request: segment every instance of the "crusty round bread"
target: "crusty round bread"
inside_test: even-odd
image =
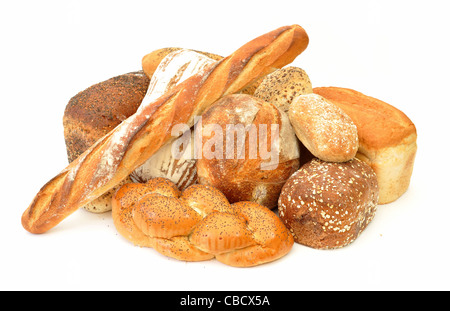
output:
[[[197,164],[198,183],[214,186],[223,192],[231,203],[242,201],[253,201],[270,208],[276,207],[279,194],[284,183],[290,175],[299,168],[299,148],[298,141],[286,114],[279,110],[272,104],[252,96],[243,94],[235,94],[227,96],[220,100],[203,114],[200,140],[202,149],[196,151],[199,156]],[[271,148],[272,138],[279,136],[278,144]],[[271,130],[272,125],[279,127],[279,135]],[[270,156],[263,154],[264,150],[270,151]],[[261,139],[268,138],[262,145]],[[267,128],[267,133],[262,132],[263,128]],[[236,131],[229,131],[233,126]]]
[[[315,94],[299,95],[291,103],[288,114],[292,125],[297,136],[303,144],[313,155],[322,160],[332,162],[345,162],[352,159],[356,155],[358,148],[358,136],[357,129],[351,118],[340,108],[319,95]]]
[[[394,201],[408,190],[413,169],[417,146],[417,134],[415,125],[403,112],[389,104],[380,100],[351,89],[336,87],[318,87],[313,92],[320,95],[339,107],[352,119],[358,129],[359,147],[356,157],[368,163],[374,170],[377,176],[379,187],[379,204],[386,204]]]
[[[280,218],[293,235],[296,242],[316,249],[331,249],[345,246],[355,240],[371,221],[376,212],[378,200],[378,186],[376,176],[370,166],[356,158],[343,163],[327,162],[315,158],[303,166],[289,178],[282,190],[279,200],[278,209]]]
[[[233,266],[246,267],[254,266],[275,260],[287,254],[293,246],[294,241],[292,236],[277,216],[267,208],[254,202],[242,202],[230,204],[224,195],[216,188],[203,185],[192,185],[182,192],[178,191],[174,183],[165,178],[154,178],[144,184],[138,183],[127,184],[120,188],[112,199],[113,208],[112,212],[114,224],[121,235],[138,246],[152,247],[161,254],[180,260],[189,261],[200,261],[215,258],[222,263]]]
[[[273,104],[283,111],[287,113],[290,105],[295,97],[313,92],[311,82],[306,72],[301,68],[293,66],[286,66],[288,67],[281,68],[266,76],[255,90],[254,95],[255,96]]]

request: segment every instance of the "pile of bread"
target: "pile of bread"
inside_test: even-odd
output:
[[[64,133],[70,166],[43,187],[22,218],[23,226],[32,233],[45,232],[78,207],[97,213],[112,211],[115,226],[122,235],[136,245],[151,247],[165,255],[182,260],[193,261],[213,258],[233,266],[251,266],[275,260],[288,253],[294,242],[320,249],[343,247],[356,239],[374,217],[378,205],[393,202],[407,190],[412,172],[416,150],[416,128],[404,113],[382,101],[347,88],[333,87],[313,87],[307,73],[301,68],[287,65],[308,46],[308,36],[299,25],[280,28],[253,40],[228,57],[181,48],[164,48],[145,55],[142,61],[142,70],[121,75],[92,86],[76,95],[69,101],[64,114]],[[227,149],[225,133],[229,125],[260,128],[261,124],[271,129],[265,140],[277,139],[264,153],[251,138],[249,131],[243,131],[241,149],[233,145],[231,150]],[[207,150],[215,155],[226,150],[231,152],[228,157],[205,154],[205,145],[199,150],[194,149],[195,129],[199,130],[201,142],[215,140],[224,144]],[[219,134],[209,129],[212,124],[223,129]],[[257,157],[248,157],[253,147],[258,149]],[[173,156],[183,146],[182,156]],[[222,91],[211,98],[216,88]],[[138,140],[145,134],[145,143]],[[197,104],[202,100],[208,104]]]

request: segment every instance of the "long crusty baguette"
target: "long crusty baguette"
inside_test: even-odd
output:
[[[22,215],[22,226],[31,233],[42,233],[52,228],[80,207],[95,199],[116,185],[129,175],[136,168],[142,164],[164,144],[172,140],[171,130],[174,125],[182,123],[192,127],[195,115],[200,115],[208,107],[223,96],[237,92],[260,77],[265,75],[292,62],[307,47],[309,40],[303,28],[297,25],[278,28],[251,41],[244,45],[229,56],[215,63],[200,73],[188,79],[126,119],[113,130],[98,141],[41,188],[30,205]]]

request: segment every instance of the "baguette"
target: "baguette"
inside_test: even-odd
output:
[[[290,63],[307,48],[309,39],[303,28],[297,25],[278,28],[251,41],[244,45],[229,56],[213,64],[200,73],[193,76],[150,103],[125,120],[93,145],[42,187],[22,216],[22,226],[31,233],[44,233],[55,226],[80,207],[92,201],[122,181],[135,169],[141,165],[163,145],[175,138],[171,136],[171,129],[174,125],[182,123],[192,127],[195,116],[201,115],[203,111],[223,96],[237,92],[259,78]]]

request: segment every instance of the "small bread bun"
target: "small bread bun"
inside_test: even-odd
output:
[[[289,109],[289,118],[297,136],[303,144],[313,155],[322,160],[332,162],[344,162],[352,159],[356,155],[358,148],[358,134],[357,129],[351,118],[340,108],[319,95],[315,94],[308,94],[296,97],[293,101]]]
[[[341,163],[327,162],[317,159],[313,159],[292,175],[283,187],[278,206],[279,216],[293,235],[296,242],[317,249],[331,249],[346,246],[357,238],[375,216],[378,200],[378,186],[376,176],[370,166],[355,157],[350,161]]]
[[[281,110],[287,114],[290,105],[294,98],[300,95],[312,93],[313,91],[310,79],[304,70],[300,68],[292,66],[288,66],[277,70],[265,77],[254,92],[254,96],[271,103],[277,106]]]

